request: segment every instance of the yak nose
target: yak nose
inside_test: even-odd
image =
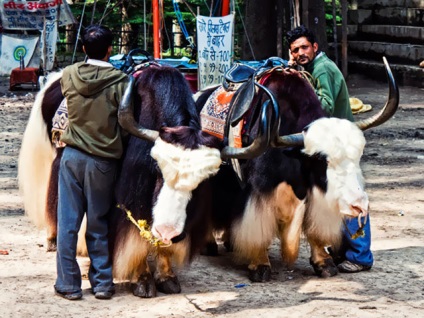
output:
[[[358,216],[362,213],[362,217],[366,217],[369,211],[369,201],[368,197],[365,192],[364,195],[359,198],[354,202],[350,205],[350,208],[354,217]]]
[[[162,224],[155,227],[154,227],[152,231],[153,235],[160,239],[164,244],[171,244],[171,240],[181,234],[174,226],[167,224]]]

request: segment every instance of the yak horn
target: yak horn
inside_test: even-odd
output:
[[[374,115],[369,118],[356,122],[355,123],[360,129],[364,131],[364,130],[381,125],[382,124],[392,117],[398,108],[399,102],[399,92],[397,84],[394,78],[393,74],[387,61],[385,57],[383,57],[383,60],[389,83],[389,94],[388,99],[385,106],[378,113]]]
[[[118,119],[119,123],[123,129],[127,131],[136,137],[154,142],[159,136],[159,132],[154,130],[147,129],[143,127],[136,122],[134,118],[134,109],[132,101],[133,87],[135,82],[135,78],[133,76],[129,76],[129,82],[127,87],[125,91],[118,110]]]
[[[278,136],[273,140],[271,142],[271,146],[276,147],[284,148],[295,147],[303,147],[304,145],[304,134],[302,133],[297,133],[293,134],[284,136]]]
[[[271,133],[271,124],[273,120],[270,121],[268,115],[272,106],[270,106],[270,102],[268,99],[263,105],[261,111],[261,119],[257,136],[251,145],[243,148],[237,148],[228,146],[224,147],[221,151],[221,158],[226,159],[226,158],[239,159],[251,159],[256,157],[260,155],[265,152],[269,144]]]

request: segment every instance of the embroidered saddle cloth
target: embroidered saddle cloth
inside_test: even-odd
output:
[[[61,136],[64,131],[68,126],[69,122],[68,117],[68,111],[67,107],[66,98],[64,98],[58,108],[52,120],[52,142],[55,146],[57,148],[62,148],[66,146],[66,144],[60,140]]]
[[[226,122],[230,109],[230,104],[235,92],[236,91],[226,91],[223,86],[219,86],[210,96],[201,111],[200,116],[202,130],[210,134],[223,140],[225,135]],[[228,142],[235,147],[242,148],[242,137],[243,121],[240,121],[236,126],[232,128],[231,134],[233,139]]]

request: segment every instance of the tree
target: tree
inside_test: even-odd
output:
[[[321,50],[328,53],[328,47],[326,30],[325,7],[325,1],[323,0],[319,1],[315,0],[302,0],[302,4],[301,8],[302,14],[302,23],[312,31],[314,32],[317,41]]]
[[[270,0],[264,1],[246,0],[245,5],[245,15],[244,19],[246,28],[246,32],[244,36],[242,58],[247,60],[252,59],[260,60],[272,56],[279,56],[288,59],[288,47],[284,40],[286,34],[291,28],[291,18],[294,14],[294,10],[293,6],[294,0]],[[299,0],[300,4],[300,8],[301,22],[315,33],[321,49],[327,51],[328,46],[327,42],[326,31],[325,13],[324,8],[325,1]]]

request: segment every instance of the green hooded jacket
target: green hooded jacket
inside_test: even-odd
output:
[[[348,91],[346,83],[342,74],[335,63],[327,57],[325,53],[322,52],[305,68],[312,76],[315,80],[315,91],[321,103],[323,108],[329,116],[346,119],[353,121],[353,116],[350,105]]]
[[[69,125],[62,135],[60,139],[68,145],[75,147],[90,154],[106,158],[113,158],[118,159],[122,156],[123,148],[121,137],[121,129],[119,125],[117,115],[119,104],[128,82],[128,76],[124,73],[110,66],[99,66],[90,64],[83,62],[79,62],[64,68],[61,80],[61,86],[62,92],[67,101]]]

